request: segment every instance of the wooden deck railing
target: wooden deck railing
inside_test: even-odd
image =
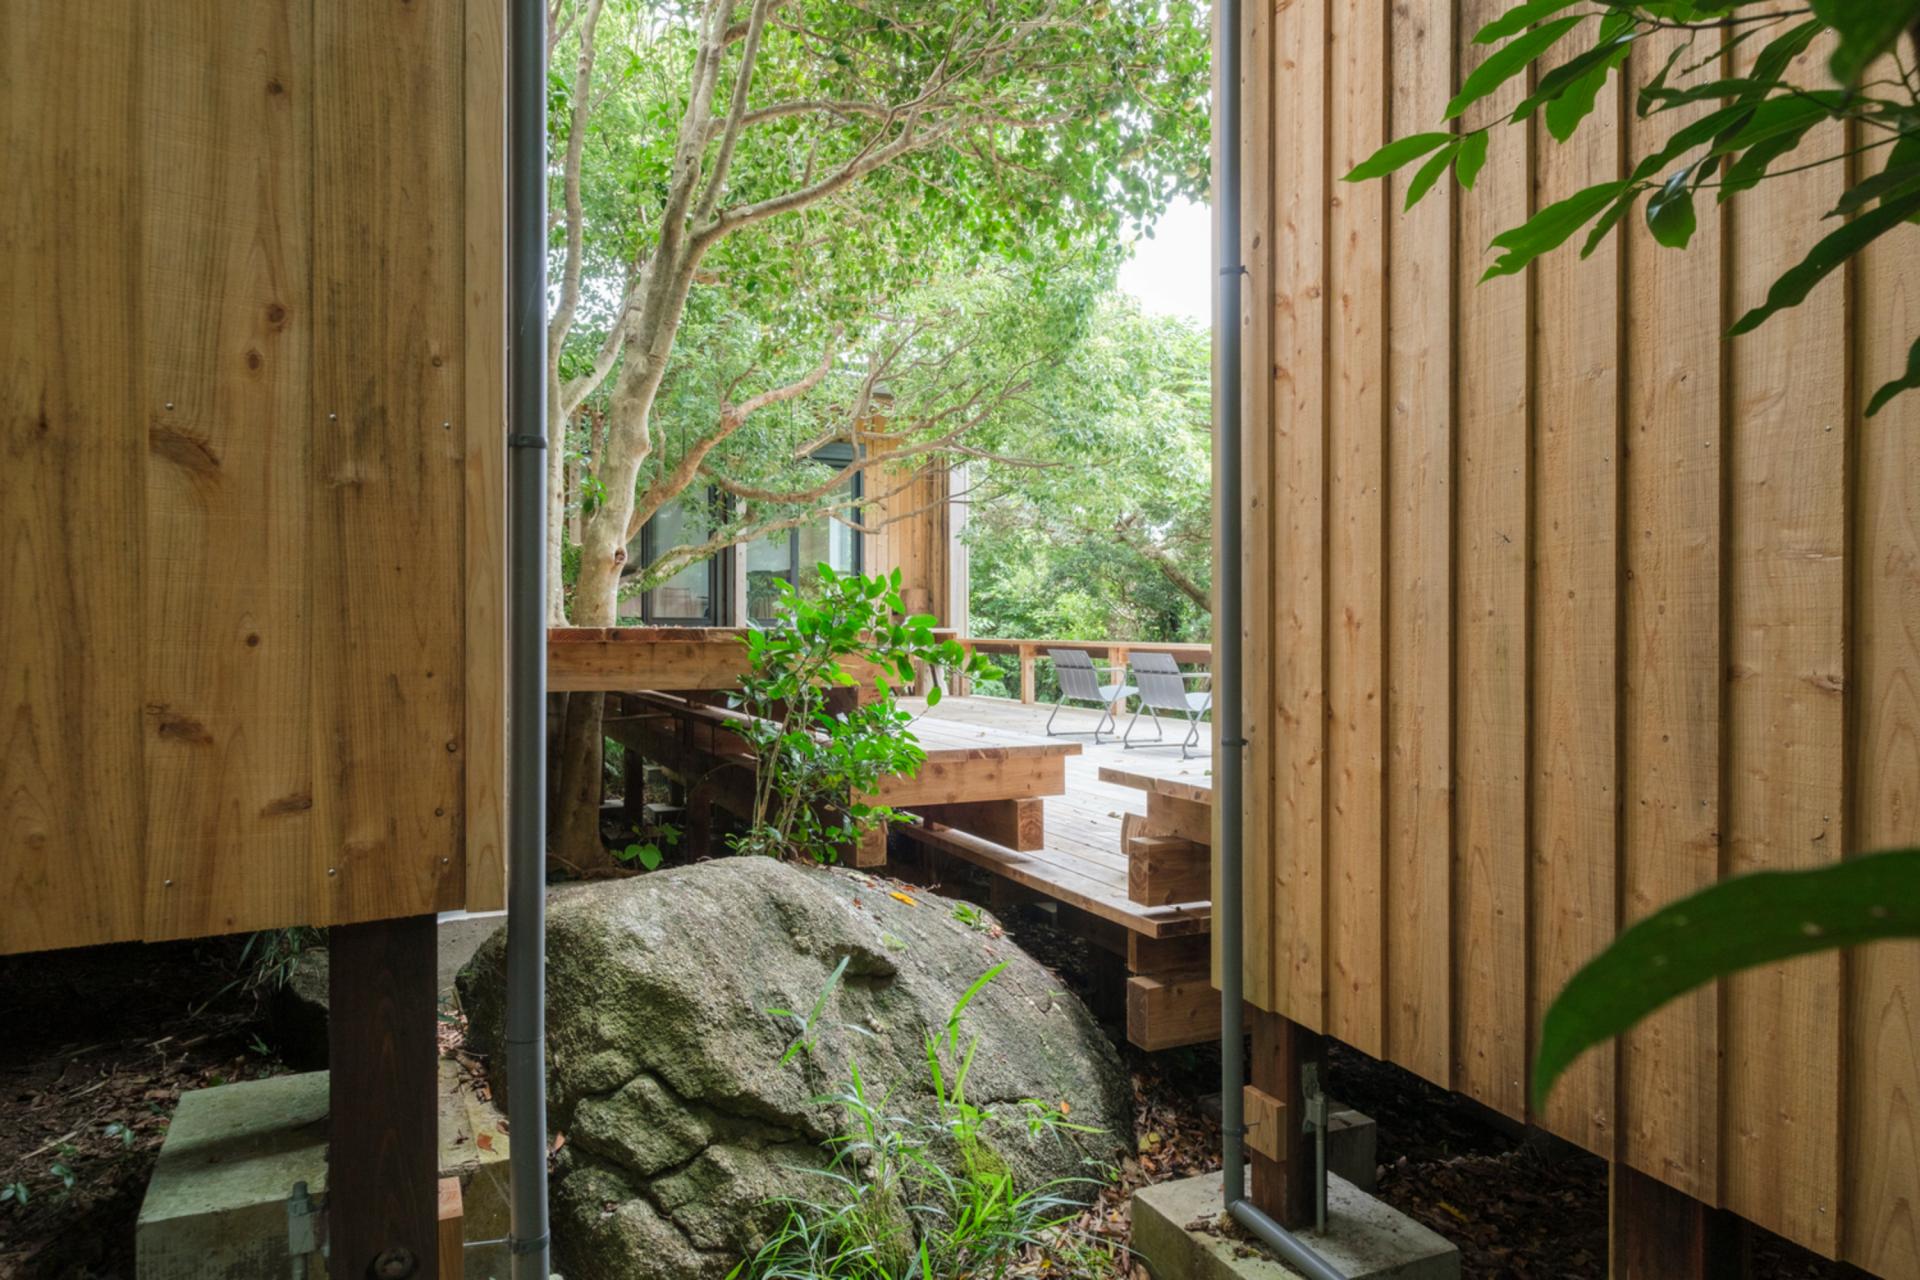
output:
[[[1036,663],[1050,648],[1079,650],[1114,664],[1124,664],[1133,650],[1168,654],[1180,663],[1211,668],[1212,645],[1204,643],[1171,643],[1105,640],[1095,641],[1049,640],[996,637],[961,637],[960,642],[969,652],[1017,655],[1019,663],[1019,696],[1021,702],[1030,704],[1036,701]]]

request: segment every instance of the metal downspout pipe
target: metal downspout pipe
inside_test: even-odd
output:
[[[546,647],[548,434],[546,386],[546,38],[546,0],[509,0],[507,153],[509,558],[508,983],[504,1050],[509,1080],[511,1219],[509,1238],[512,1280],[550,1280],[546,1117],[545,1010]]]
[[[1240,465],[1242,417],[1241,226],[1243,109],[1242,0],[1217,0],[1215,19],[1215,130],[1216,288],[1214,330],[1219,371],[1214,400],[1218,522],[1215,707],[1219,725],[1219,753],[1214,782],[1220,817],[1220,901],[1213,917],[1220,944],[1222,1125],[1224,1208],[1229,1215],[1309,1280],[1346,1280],[1340,1271],[1247,1199],[1245,1180],[1243,993],[1244,931],[1243,907],[1244,765],[1242,520],[1245,506]]]

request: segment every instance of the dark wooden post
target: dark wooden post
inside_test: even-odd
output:
[[[1625,1164],[1616,1162],[1610,1166],[1610,1275],[1613,1280],[1738,1280],[1745,1275],[1745,1232],[1739,1219],[1729,1212],[1713,1208]]]
[[[1279,1015],[1259,1011],[1252,1014],[1252,1052],[1246,1100],[1247,1147],[1251,1164],[1250,1198],[1254,1206],[1290,1230],[1313,1226],[1316,1208],[1316,1167],[1313,1138],[1302,1130],[1306,1111],[1302,1088],[1302,1069],[1309,1063],[1324,1064],[1324,1038]]]
[[[334,928],[330,932],[330,1129],[328,1213],[331,1280],[359,1280],[438,1276],[437,990],[435,916],[424,915]]]

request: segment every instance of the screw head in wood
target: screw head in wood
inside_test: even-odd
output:
[[[336,868],[329,867],[326,874],[330,877],[336,876],[337,872]]]
[[[375,1260],[372,1273],[383,1280],[403,1280],[416,1274],[418,1267],[418,1260],[411,1250],[401,1246],[393,1246],[382,1251]]]

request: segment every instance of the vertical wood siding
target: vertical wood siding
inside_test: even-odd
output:
[[[9,332],[0,389],[0,712],[8,742],[0,769],[0,952],[361,920],[497,902],[500,869],[501,667],[499,25],[495,0],[355,0],[350,4],[54,4],[28,0],[0,54],[0,151],[8,172],[0,246],[0,315]]]
[[[1249,999],[1808,1245],[1886,1276],[1920,1276],[1920,946],[1886,946],[1769,966],[1679,1001],[1574,1067],[1543,1114],[1528,1115],[1525,1084],[1542,1012],[1566,979],[1627,923],[1731,871],[1812,866],[1920,837],[1920,396],[1864,420],[1865,398],[1900,367],[1920,321],[1919,233],[1896,233],[1797,307],[1731,344],[1718,336],[1808,244],[1847,176],[1832,168],[1769,183],[1722,208],[1705,204],[1692,248],[1661,250],[1635,218],[1585,260],[1562,250],[1519,277],[1478,284],[1491,236],[1584,185],[1614,176],[1684,118],[1639,119],[1616,88],[1566,145],[1537,128],[1497,128],[1475,192],[1439,190],[1403,214],[1404,182],[1348,186],[1337,177],[1386,138],[1436,127],[1452,87],[1489,51],[1470,40],[1504,0],[1415,7],[1386,0],[1269,0],[1248,5],[1244,343]],[[1465,128],[1505,115],[1527,88],[1518,81],[1466,114]],[[1638,71],[1665,59],[1658,40],[1635,52]]]

